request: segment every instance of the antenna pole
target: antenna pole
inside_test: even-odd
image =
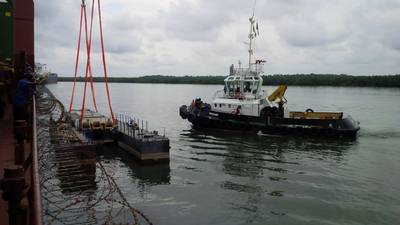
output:
[[[254,31],[254,25],[255,19],[254,21],[255,8],[257,0],[254,0],[253,11],[252,16],[253,17],[249,18],[250,24],[250,30],[248,38],[249,36],[249,51],[248,49],[249,55],[249,70],[251,66],[251,56],[253,55],[252,42],[252,41],[254,38],[253,29]]]
[[[249,51],[248,49],[249,55],[249,69],[251,65],[251,56],[253,55],[252,42],[253,38],[254,40],[253,27],[254,21],[254,17],[253,15],[250,19],[249,17],[250,25],[250,30],[248,38],[249,36]]]
[[[255,12],[255,8],[257,0],[255,0],[254,3],[253,8],[253,12],[252,17],[254,17]]]

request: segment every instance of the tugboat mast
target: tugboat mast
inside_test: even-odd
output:
[[[249,48],[248,52],[249,54],[248,59],[249,57],[248,65],[249,63],[249,70],[251,66],[251,58],[253,54],[252,43],[253,38],[254,40],[254,36],[253,29],[255,20],[254,19],[254,13],[253,11],[253,15],[250,19],[249,17],[250,25],[250,31],[248,36],[249,38]]]
[[[250,25],[250,29],[248,37],[249,37],[249,51],[248,49],[249,55],[249,60],[248,65],[249,63],[249,70],[251,67],[251,58],[253,54],[252,44],[252,40],[253,40],[256,34],[255,32],[254,25],[255,20],[254,19],[255,8],[256,4],[256,0],[254,1],[252,17],[250,18],[249,19]]]

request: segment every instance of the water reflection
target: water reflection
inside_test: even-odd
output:
[[[304,106],[320,110],[343,110],[354,116],[362,125],[357,141],[314,139],[307,138],[263,136],[259,137],[255,134],[192,131],[188,122],[181,119],[177,113],[177,107],[185,103],[194,96],[201,95],[205,99],[211,99],[218,86],[197,85],[131,84],[111,84],[114,108],[118,111],[123,111],[148,119],[152,125],[166,128],[167,135],[171,140],[171,178],[167,175],[161,175],[161,182],[154,178],[148,179],[134,173],[137,168],[127,166],[123,161],[124,157],[110,159],[110,170],[117,168],[118,182],[130,201],[141,199],[143,207],[150,217],[158,220],[155,224],[196,224],[306,224],[312,221],[317,224],[396,224],[398,217],[396,213],[400,197],[396,188],[399,184],[399,151],[397,151],[400,134],[400,111],[399,90],[390,89],[378,90],[373,88],[301,87],[291,87],[287,93],[293,109],[305,110]],[[72,83],[60,83],[52,86],[52,90],[65,104],[69,103],[69,95]],[[148,183],[148,190],[145,199],[140,197],[136,188],[139,182]],[[99,103],[105,110],[108,106],[106,98],[99,99]],[[100,94],[104,87],[98,83],[94,86]],[[154,101],[161,110],[154,110]],[[141,96],[133,101],[131,96]],[[167,185],[150,186],[158,183]],[[98,184],[98,191],[103,188]]]
[[[299,165],[305,159],[316,159],[334,160],[338,162],[342,160],[349,148],[357,144],[357,140],[309,138],[289,136],[260,136],[249,133],[207,131],[201,131],[192,129],[184,131],[180,134],[180,140],[188,146],[191,151],[191,159],[196,160],[210,160],[216,158],[223,157],[222,163],[225,173],[233,176],[244,177],[262,177],[264,168],[265,170],[285,172],[286,170],[284,164],[295,165]]]
[[[105,146],[97,151],[98,155],[104,160],[117,160],[122,162],[126,168],[130,168],[130,174],[134,180],[137,180],[139,189],[143,189],[147,186],[159,185],[170,184],[170,173],[171,171],[169,163],[164,163],[152,165],[143,165],[134,160],[134,158],[128,153],[122,150],[112,146]]]
[[[322,164],[332,162],[336,164],[344,160],[350,148],[358,143],[357,140],[309,138],[289,136],[261,136],[250,133],[204,131],[191,129],[180,132],[180,145],[188,146],[189,152],[188,159],[197,161],[204,160],[217,166],[221,165],[221,172],[225,175],[219,186],[227,197],[227,204],[236,211],[240,210],[245,216],[247,223],[263,220],[262,218],[272,216],[285,216],[286,212],[278,210],[272,206],[277,199],[290,198],[293,194],[293,186],[302,185],[298,182],[303,178],[300,176],[307,176],[314,171],[315,160]],[[267,216],[264,212],[270,212]]]
[[[57,166],[57,171],[56,176],[60,182],[59,186],[62,192],[67,194],[80,193],[84,192],[87,193],[93,193],[97,190],[96,175],[96,155],[93,149],[86,148],[86,151],[79,151],[79,149],[58,147],[55,147],[55,163]]]

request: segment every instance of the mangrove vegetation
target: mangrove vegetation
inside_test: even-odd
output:
[[[364,76],[325,74],[304,74],[284,75],[280,75],[269,75],[263,76],[263,85],[279,85],[302,86],[344,86],[367,87],[400,87],[400,75],[380,75]],[[176,76],[154,75],[148,75],[150,76],[130,77],[108,77],[109,82],[126,83],[154,83],[177,84],[223,84],[223,81],[226,76]],[[73,77],[59,77],[58,81],[68,82],[73,81]],[[104,82],[104,77],[94,77],[94,82]],[[78,76],[77,81],[84,81],[84,78]]]

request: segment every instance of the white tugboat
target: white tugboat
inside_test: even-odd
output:
[[[288,86],[283,85],[278,87],[272,94],[268,95],[266,91],[262,90],[263,78],[262,80],[264,60],[258,60],[252,61],[253,51],[253,39],[258,35],[258,24],[255,22],[254,15],[249,19],[250,25],[248,59],[248,68],[242,68],[239,61],[239,68],[230,67],[230,74],[224,81],[224,86],[223,90],[217,91],[211,104],[203,103],[200,98],[193,100],[190,106],[184,105],[180,107],[180,114],[183,119],[188,119],[195,127],[206,128],[213,128],[229,130],[261,131],[270,134],[286,134],[290,133],[303,134],[309,134],[333,136],[355,136],[359,129],[358,122],[354,121],[351,117],[343,118],[343,112],[314,112],[310,108],[304,112],[291,112],[287,110],[286,101],[284,95]]]

